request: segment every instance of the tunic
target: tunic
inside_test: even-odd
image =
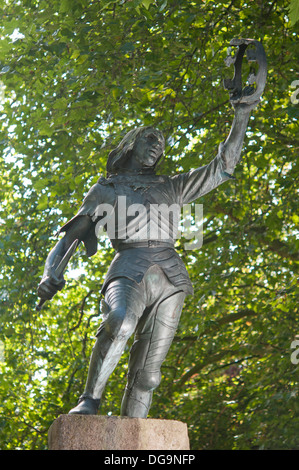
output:
[[[193,289],[189,276],[184,264],[174,248],[174,244],[177,235],[181,209],[184,205],[196,200],[232,177],[232,162],[227,163],[223,154],[219,152],[217,156],[208,164],[197,169],[184,173],[168,176],[151,174],[113,175],[107,178],[101,177],[96,184],[91,187],[75,217],[68,222],[61,228],[61,232],[66,232],[80,215],[89,215],[92,219],[93,223],[91,228],[83,240],[88,257],[94,255],[97,250],[97,237],[99,226],[104,225],[116,253],[107,273],[102,289],[103,294],[109,282],[118,277],[125,277],[140,283],[149,267],[153,265],[158,265],[173,285],[187,294],[193,294]]]

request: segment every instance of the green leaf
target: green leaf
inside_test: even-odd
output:
[[[299,19],[299,1],[297,0],[290,0],[289,13],[290,20],[292,25],[294,26],[295,24]]]
[[[156,2],[153,0],[142,0],[142,2],[141,2],[146,9],[149,9],[150,5]]]

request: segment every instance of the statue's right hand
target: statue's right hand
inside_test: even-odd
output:
[[[38,286],[38,292],[37,290],[38,296],[42,299],[48,300],[51,299],[55,295],[58,290],[62,290],[65,284],[65,280],[62,278],[58,278],[53,274],[52,274],[43,278]]]

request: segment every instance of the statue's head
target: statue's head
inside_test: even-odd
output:
[[[152,127],[139,127],[128,132],[117,147],[109,153],[106,169],[107,169],[107,174],[118,174],[139,171],[154,172],[157,165],[163,154],[165,146],[165,141],[162,133],[158,130]]]

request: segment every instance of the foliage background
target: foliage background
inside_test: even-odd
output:
[[[55,418],[72,407],[83,390],[94,334],[99,324],[100,286],[113,254],[109,244],[102,240],[97,254],[89,261],[81,248],[73,259],[66,288],[38,313],[35,309],[37,287],[48,252],[55,242],[55,235],[60,226],[76,212],[87,190],[105,170],[106,156],[127,130],[139,124],[158,126],[167,138],[166,158],[159,172],[172,174],[205,164],[215,156],[219,144],[228,134],[234,116],[221,80],[232,73],[224,64],[227,45],[232,37],[250,37],[263,41],[268,59],[268,79],[262,103],[250,119],[242,160],[235,173],[236,178],[199,200],[204,206],[204,243],[201,250],[185,252],[180,241],[177,249],[187,266],[195,288],[195,296],[187,299],[179,329],[163,370],[163,382],[155,394],[150,416],[155,418],[178,419],[188,423],[192,449],[299,449],[298,356],[292,348],[298,335],[298,319],[296,281],[298,261],[296,183],[298,179],[298,82],[297,14],[298,1],[285,1],[233,1],[123,0],[119,2],[87,0],[1,0],[0,48],[1,100],[0,142],[1,152],[0,260],[1,368],[0,449],[47,449],[47,430]],[[107,386],[101,414],[118,414],[126,373],[128,349]]]

